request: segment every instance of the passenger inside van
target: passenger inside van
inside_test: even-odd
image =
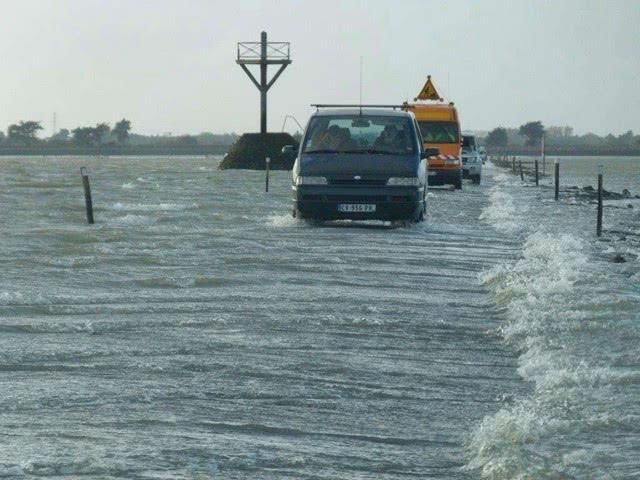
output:
[[[407,133],[404,128],[399,129],[394,125],[387,125],[380,134],[374,143],[374,148],[378,150],[394,152],[401,152],[407,149],[407,145],[409,145],[407,138]]]
[[[316,128],[312,136],[310,143],[310,148],[314,150],[320,150],[335,149],[336,140],[338,135],[339,127],[335,125],[333,125],[327,129],[320,128]]]
[[[351,149],[356,147],[356,143],[352,140],[350,132],[348,128],[341,128],[336,125],[332,125],[325,131],[319,129],[315,132],[311,142],[311,148],[314,150],[334,150],[339,151]]]
[[[350,130],[347,128],[340,128],[337,134],[336,143],[336,150],[348,150],[356,148],[356,144],[353,140],[351,136]]]

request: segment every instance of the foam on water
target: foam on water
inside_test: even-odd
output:
[[[118,202],[112,205],[112,210],[119,211],[181,211],[189,209],[200,208],[196,202],[189,205],[183,204],[169,203],[147,204],[131,204]]]
[[[281,228],[285,228],[289,227],[296,226],[301,223],[294,218],[291,214],[286,214],[282,215],[272,215],[267,217],[267,223],[270,227]]]
[[[20,292],[14,291],[13,292],[9,291],[0,292],[0,305],[9,305],[17,303],[21,303],[24,299],[24,295]]]
[[[506,233],[514,233],[519,229],[519,225],[514,217],[515,209],[511,196],[493,187],[489,197],[491,203],[482,212],[479,218],[494,224],[499,231]]]
[[[139,215],[133,214],[127,214],[123,216],[115,219],[116,223],[119,223],[129,225],[147,225],[151,224],[156,223],[156,220],[150,216]]]
[[[638,337],[638,297],[612,294],[601,286],[621,281],[603,265],[595,246],[574,233],[562,233],[540,230],[540,218],[531,218],[527,223],[517,215],[521,207],[507,186],[498,184],[491,193],[491,203],[482,216],[501,232],[528,231],[520,257],[497,266],[480,274],[479,281],[493,292],[498,304],[506,309],[506,319],[500,330],[505,340],[520,352],[518,373],[533,386],[531,394],[520,398],[494,415],[486,417],[469,437],[467,442],[468,470],[478,470],[486,479],[589,478],[605,478],[606,473],[627,468],[634,454],[617,441],[622,430],[640,440],[640,431],[629,423],[640,413],[632,390],[640,375],[635,357],[635,341]],[[626,344],[620,333],[621,326],[630,334]],[[612,450],[606,454],[596,455],[604,449]]]
[[[509,185],[513,183],[512,179],[503,173],[499,172],[494,175],[496,185],[490,188],[489,193],[489,205],[483,209],[479,219],[492,224],[499,231],[505,233],[514,234],[520,230],[521,226],[516,215],[516,210],[513,197],[504,189],[505,185]],[[521,208],[519,212],[520,215],[526,214],[526,208]]]

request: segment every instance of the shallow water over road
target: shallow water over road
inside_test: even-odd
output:
[[[535,224],[518,214],[530,193],[490,168],[483,186],[466,185],[463,192],[431,191],[428,222],[407,228],[344,225],[312,226],[290,218],[289,172],[272,172],[271,193],[265,194],[262,172],[216,170],[218,159],[190,158],[58,158],[54,159],[0,159],[0,216],[3,225],[0,250],[0,475],[105,478],[479,478],[504,478],[486,465],[515,465],[527,472],[529,457],[518,450],[523,438],[504,439],[498,425],[509,424],[520,407],[537,398],[537,379],[522,373],[524,359],[534,355],[513,336],[515,305],[503,285],[532,241]],[[91,168],[96,225],[86,226],[79,167]],[[531,449],[548,463],[549,472],[561,471],[540,435]],[[513,441],[512,458],[500,457],[502,441]]]

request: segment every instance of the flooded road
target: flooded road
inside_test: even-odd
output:
[[[463,192],[430,191],[427,222],[406,229],[347,225],[311,226],[290,218],[290,173],[272,172],[270,193],[265,195],[263,172],[217,171],[218,159],[189,158],[17,159],[0,159],[0,265],[0,476],[115,478],[314,478],[513,478],[524,471],[554,476],[536,478],[586,478],[579,473],[600,464],[627,473],[637,473],[638,405],[631,401],[639,386],[638,321],[637,261],[623,266],[625,282],[613,276],[602,250],[578,236],[590,207],[565,207],[580,211],[560,237],[553,221],[540,233],[541,220],[558,214],[556,205],[528,209],[536,193],[490,167],[482,186],[465,185]],[[614,435],[606,441],[631,459],[590,457],[597,447],[583,421],[585,395],[579,380],[589,378],[592,359],[599,376],[589,384],[608,385],[607,371],[621,381],[598,395],[597,416],[610,415],[612,433],[623,423],[624,442]],[[79,167],[90,167],[96,225],[86,226]],[[568,422],[560,440],[544,428],[556,421]],[[617,333],[603,324],[616,321],[630,342],[615,343]],[[570,272],[542,270],[539,255]],[[568,310],[590,311],[599,304],[596,318],[567,314]],[[569,330],[573,337],[559,346],[556,336]],[[572,275],[584,265],[591,266],[576,279]],[[575,327],[590,330],[581,337],[570,328]],[[560,290],[562,302],[548,302]],[[567,378],[554,376],[561,367]],[[532,298],[525,289],[537,287]]]

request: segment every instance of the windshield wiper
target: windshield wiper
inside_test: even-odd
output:
[[[333,149],[317,149],[315,150],[308,150],[303,153],[305,153],[309,154],[316,153],[339,153],[337,150]]]

